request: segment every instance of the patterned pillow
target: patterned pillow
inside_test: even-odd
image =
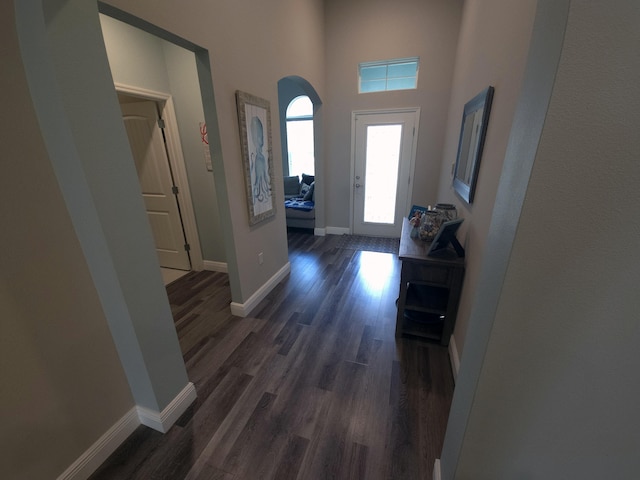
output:
[[[314,182],[315,178],[315,176],[313,175],[308,175],[303,173],[302,175],[302,179],[301,183],[304,184],[310,185]]]
[[[315,182],[312,182],[309,186],[309,187],[306,193],[304,193],[303,197],[303,201],[309,201],[313,200]],[[307,185],[303,184],[303,187]]]

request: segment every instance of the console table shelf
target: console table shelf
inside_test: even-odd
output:
[[[436,257],[430,257],[425,254],[430,245],[417,239],[410,238],[411,227],[407,219],[404,219],[399,251],[399,258],[402,262],[400,291],[396,324],[396,336],[411,335],[437,340],[443,345],[448,345],[455,322],[464,272],[464,259],[458,257],[454,250],[448,250]]]

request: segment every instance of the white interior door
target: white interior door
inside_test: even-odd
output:
[[[158,116],[156,104],[150,101],[121,104],[124,123],[128,136],[151,228],[154,238],[160,265],[164,267],[186,270],[191,268],[176,196],[162,131],[158,123]]]
[[[402,218],[407,214],[412,182],[417,126],[420,111],[417,110],[367,113],[355,113],[354,118],[354,160],[352,197],[353,201],[353,219],[352,230],[354,234],[374,236],[399,237],[401,232]]]

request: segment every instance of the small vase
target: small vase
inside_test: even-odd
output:
[[[437,203],[434,208],[441,216],[443,222],[454,220],[457,218],[457,210],[454,204],[441,203]]]
[[[440,226],[442,222],[442,218],[439,212],[435,210],[430,210],[425,212],[424,211],[423,219],[420,227],[419,234],[420,239],[424,241],[429,242],[433,241],[439,230]]]

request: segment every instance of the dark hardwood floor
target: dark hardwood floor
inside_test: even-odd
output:
[[[91,479],[192,479],[197,480],[314,479],[431,479],[434,460],[440,453],[453,390],[453,381],[446,347],[416,339],[395,339],[394,334],[400,263],[395,255],[337,248],[337,236],[318,237],[300,232],[289,232],[291,272],[247,318],[233,317],[229,311],[230,295],[226,273],[192,272],[167,287],[188,374],[198,392],[197,400],[166,435],[142,426],[101,466]]]

